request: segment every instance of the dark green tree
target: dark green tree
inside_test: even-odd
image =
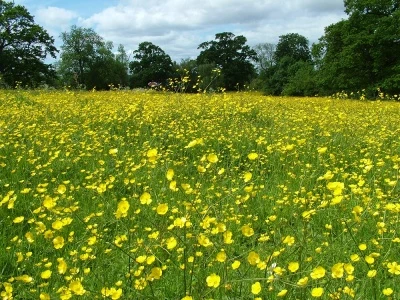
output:
[[[173,76],[174,73],[172,68],[173,64],[169,55],[167,54],[159,47],[150,42],[143,42],[139,44],[138,49],[133,52],[133,60],[128,64],[131,72],[131,87],[146,87],[149,82],[154,81],[162,84],[166,84],[168,78]]]
[[[400,92],[400,46],[400,5],[398,0],[345,0],[345,10],[348,15],[348,19],[329,26],[325,29],[325,34],[320,40],[320,46],[323,57],[320,74],[321,86],[327,95],[339,91],[355,92],[365,88],[372,98],[378,87],[387,93],[396,94]]]
[[[312,68],[311,54],[308,40],[303,36],[296,33],[290,33],[279,37],[279,41],[277,45],[274,53],[272,66],[262,72],[260,77],[265,81],[264,90],[265,94],[279,95],[283,94],[286,85],[291,82],[291,87],[286,88],[285,94],[290,95],[308,95],[309,91],[302,90],[300,85],[297,85],[294,89],[292,77],[296,76],[296,72],[301,70],[303,75],[309,75]],[[306,84],[301,86],[305,88]],[[311,79],[304,79],[307,81]]]
[[[37,86],[42,83],[52,83],[55,77],[55,73],[51,65],[43,62],[49,56],[55,58],[58,51],[54,46],[54,39],[40,26],[35,23],[33,17],[26,8],[20,5],[15,5],[14,2],[9,2],[0,0],[0,73],[1,81],[10,87],[14,86],[16,82],[32,87]]]
[[[252,61],[257,61],[257,53],[246,44],[247,40],[243,35],[237,36],[229,32],[216,33],[215,40],[201,43],[198,48],[202,50],[197,58],[198,65],[207,64],[214,64],[221,69],[224,80],[224,85],[226,89],[231,90],[242,88],[245,84],[250,82],[255,76],[255,69]]]
[[[279,41],[277,45],[274,53],[274,57],[275,63],[279,63],[279,61],[285,57],[291,57],[295,62],[300,61],[311,61],[311,55],[309,46],[309,42],[307,38],[297,33],[289,33],[279,37]]]

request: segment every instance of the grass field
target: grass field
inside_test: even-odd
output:
[[[400,103],[339,100],[324,98],[272,98],[249,93],[187,95],[183,94],[114,91],[110,92],[56,92],[0,91],[0,291],[2,299],[305,299],[400,299],[400,189],[399,178],[400,156]]]

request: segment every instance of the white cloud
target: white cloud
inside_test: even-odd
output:
[[[72,22],[78,18],[78,14],[72,11],[62,8],[49,6],[45,8],[40,8],[36,11],[35,16],[36,21],[52,31],[61,30],[66,30],[70,26]]]
[[[190,57],[195,58],[199,52],[197,48],[201,42],[212,40],[217,32],[229,31],[237,35],[243,34],[247,38],[250,45],[265,42],[276,43],[280,35],[292,32],[302,34],[312,42],[316,41],[324,34],[324,27],[336,22],[345,17],[343,4],[342,0],[323,1],[319,0],[295,0],[291,1],[259,0],[248,1],[240,0],[163,0],[120,0],[118,5],[107,8],[82,21],[82,26],[91,27],[106,39],[112,41],[116,44],[122,43],[129,49],[135,50],[140,42],[149,41],[159,46],[175,60]]]

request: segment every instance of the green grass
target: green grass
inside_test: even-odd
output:
[[[400,294],[399,227],[400,105],[395,102],[368,102],[319,98],[272,98],[250,93],[188,95],[164,93],[112,92],[48,92],[0,91],[0,291],[2,299],[84,299],[290,299],[397,299]]]

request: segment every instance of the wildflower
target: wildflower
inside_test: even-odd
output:
[[[174,175],[174,170],[172,169],[168,169],[166,175],[167,180],[170,181],[173,179]]]
[[[395,262],[391,262],[387,264],[388,269],[389,273],[396,275],[400,275],[400,265]]]
[[[238,269],[241,263],[240,261],[236,260],[232,263],[232,265],[231,266],[233,270]]]
[[[18,216],[20,217],[16,217],[13,221],[13,223],[20,223],[24,221],[24,216]]]
[[[63,237],[59,236],[57,236],[57,237],[53,239],[53,245],[55,249],[60,249],[64,247],[64,241],[65,241]]]
[[[325,272],[326,272],[324,268],[321,266],[319,266],[313,270],[310,275],[312,279],[319,279],[324,277],[325,276]]]
[[[57,189],[57,193],[62,194],[64,194],[66,191],[66,186],[64,184],[60,184]]]
[[[49,279],[51,277],[52,273],[52,271],[50,270],[46,270],[41,273],[41,278],[44,279]]]
[[[83,295],[86,291],[83,287],[82,283],[78,280],[72,280],[69,285],[69,288],[74,294],[79,295]]]
[[[292,273],[296,272],[299,268],[299,263],[297,262],[290,262],[288,266],[289,271],[293,272]]]
[[[311,292],[311,295],[314,297],[321,297],[323,295],[324,291],[324,289],[320,287],[315,287],[317,288],[313,288]]]
[[[342,278],[344,274],[344,263],[338,263],[333,266],[331,272],[332,270],[332,278]]]
[[[252,251],[248,254],[248,258],[247,259],[250,264],[251,265],[255,265],[260,262],[260,258],[258,254],[256,252]]]
[[[156,209],[157,214],[161,215],[165,215],[167,213],[168,209],[168,204],[164,203],[162,203],[158,205]]]
[[[210,274],[212,275],[207,276],[206,280],[208,288],[209,287],[217,288],[220,284],[220,276],[219,276],[214,273]]]
[[[176,247],[177,243],[177,240],[173,237],[171,237],[166,240],[167,248],[168,249],[170,250]]]
[[[392,295],[393,293],[393,289],[389,288],[386,288],[382,290],[383,295],[388,296]]]
[[[247,237],[252,237],[250,236],[254,235],[254,231],[253,228],[252,228],[248,225],[244,225],[243,227],[242,225],[241,231],[243,235]]]
[[[287,289],[284,289],[280,291],[277,295],[277,297],[282,297],[286,296],[286,295],[288,291]]]
[[[125,199],[127,198],[123,198],[118,204],[117,210],[115,214],[116,218],[118,219],[123,217],[127,217],[128,209],[129,211],[130,206],[129,202]]]
[[[140,197],[140,203],[144,205],[146,204],[149,205],[152,201],[151,196],[148,192],[144,192]]]
[[[256,283],[252,284],[251,289],[251,293],[255,295],[259,294],[261,292],[262,288],[260,282],[254,282]]]
[[[309,279],[308,277],[304,277],[302,278],[297,281],[297,285],[301,286],[302,287],[306,285],[307,285]]]
[[[246,172],[243,176],[244,182],[249,182],[252,178],[252,173],[248,172]]]
[[[369,270],[367,274],[367,277],[372,278],[376,276],[377,272],[377,270]]]
[[[212,153],[210,154],[208,154],[207,157],[207,161],[211,163],[216,163],[218,162],[218,158],[216,154]]]
[[[258,154],[253,152],[249,154],[248,155],[248,159],[250,160],[254,160],[258,158]]]
[[[114,149],[110,149],[109,152],[110,155],[116,155],[118,153],[118,149],[116,148],[112,148]]]
[[[282,242],[285,244],[289,245],[287,246],[292,246],[294,244],[295,240],[295,238],[291,236],[286,236],[283,240]]]

